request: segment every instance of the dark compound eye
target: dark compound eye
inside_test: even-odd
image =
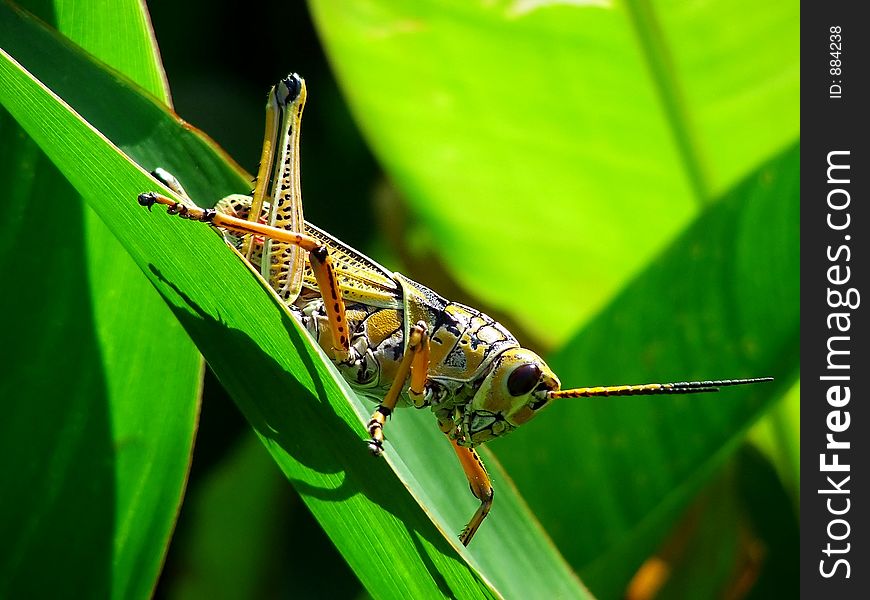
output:
[[[537,384],[541,375],[541,370],[535,363],[527,363],[521,365],[514,370],[510,375],[507,382],[507,387],[510,394],[515,397],[528,394]]]

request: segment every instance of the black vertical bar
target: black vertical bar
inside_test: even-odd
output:
[[[870,592],[870,533],[868,529],[868,440],[870,436],[867,375],[870,365],[867,351],[869,333],[863,304],[869,265],[866,249],[870,226],[867,219],[868,189],[868,112],[870,108],[866,78],[870,68],[867,51],[870,24],[858,14],[862,3],[842,1],[802,3],[801,28],[801,94],[802,116],[801,203],[801,430],[801,593],[806,598],[866,598]]]

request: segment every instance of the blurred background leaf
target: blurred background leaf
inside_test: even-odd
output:
[[[641,398],[595,402],[563,402],[542,419],[536,436],[532,426],[518,432],[512,440],[493,446],[568,559],[593,589],[608,597],[616,594],[688,503],[692,496],[744,437],[746,428],[797,378],[798,306],[790,300],[798,297],[798,150],[797,146],[761,167],[754,175],[705,212],[679,239],[552,360],[563,381],[582,383],[710,378],[711,374],[744,375],[764,373],[776,377],[776,383],[701,397]],[[546,464],[559,463],[563,477],[541,479],[540,469]],[[771,225],[766,215],[777,213],[779,221]],[[538,441],[540,435],[549,441],[543,448]],[[580,539],[574,532],[578,529],[588,533]]]
[[[727,399],[633,400],[564,405],[507,439],[491,444],[561,550],[595,593],[608,597],[621,596],[631,575],[660,543],[697,492],[742,440],[747,427],[797,380],[798,332],[799,13],[797,3],[778,3],[758,11],[741,1],[572,3],[554,2],[428,2],[400,5],[375,0],[355,3],[353,9],[329,0],[311,0],[313,13],[344,91],[370,145],[387,168],[408,206],[401,252],[423,283],[440,264],[475,305],[493,309],[526,335],[520,338],[543,350],[561,346],[553,362],[565,385],[586,385],[771,374],[780,382],[766,389],[728,393]],[[777,489],[794,485],[798,424],[778,407],[759,429],[781,472],[755,470]],[[704,563],[680,564],[681,582],[661,589],[667,595],[703,596],[717,580]],[[766,543],[790,538],[793,520]],[[723,503],[705,509],[717,518]],[[732,559],[746,549],[735,544]]]
[[[712,201],[798,137],[798,3],[774,3],[760,9],[745,0],[722,0],[690,3],[638,1],[610,2],[497,1],[482,3],[434,0],[407,4],[370,0],[347,4],[330,0],[311,0],[312,11],[352,110],[374,152],[404,193],[414,217],[423,222],[414,242],[438,256],[460,283],[487,304],[507,311],[549,345],[562,343]],[[739,17],[740,27],[725,26]]]

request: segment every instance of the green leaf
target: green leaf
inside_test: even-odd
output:
[[[310,0],[313,15],[349,103],[373,150],[402,190],[418,222],[413,241],[442,259],[460,284],[492,307],[508,313],[550,345],[559,345],[591,317],[682,230],[703,207],[799,136],[799,8],[796,2],[757,4],[747,0],[714,0],[702,3],[515,0],[469,3],[461,0],[402,3],[374,0],[355,3],[352,9],[335,0]]]
[[[162,295],[283,470],[366,587],[377,597],[449,595],[462,597],[527,596],[536,593],[580,597],[586,594],[495,464],[492,471],[499,494],[498,508],[467,550],[460,547],[455,536],[476,505],[450,449],[429,414],[403,414],[390,424],[386,461],[373,460],[364,449],[364,425],[373,407],[359,401],[269,292],[209,229],[161,214],[149,214],[135,203],[136,194],[158,185],[126,157],[149,168],[163,164],[176,174],[195,198],[216,198],[225,193],[244,191],[244,177],[207,142],[119,78],[106,73],[26,20],[2,7],[3,47],[75,107],[87,123],[65,107],[5,53],[0,68],[0,98],[108,225]],[[88,126],[88,122],[123,148],[124,155]]]
[[[182,556],[178,562],[172,583],[167,593],[168,598],[250,598],[265,595],[276,580],[307,583],[311,579],[294,564],[277,564],[275,553],[276,540],[289,532],[282,520],[285,506],[294,504],[282,492],[288,488],[283,477],[257,437],[248,433],[228,450],[228,459],[218,464],[190,491],[184,508],[185,514],[191,516],[187,530],[180,526],[174,544]],[[274,570],[283,571],[280,577],[266,577]]]
[[[773,462],[784,485],[791,497],[795,511],[799,513],[800,463],[800,381],[798,381],[778,403],[767,413],[766,417],[755,425],[750,432],[750,438]]]
[[[71,589],[88,596],[147,597],[152,593],[181,499],[194,432],[201,367],[198,354],[170,312],[104,225],[80,200],[76,192],[3,110],[0,119],[3,179],[6,183],[9,219],[5,219],[0,277],[13,284],[0,302],[7,315],[15,315],[8,329],[15,343],[4,363],[7,369],[0,393],[11,416],[0,423],[0,443],[5,459],[0,487],[5,490],[0,515],[7,550],[0,564],[0,596],[67,595]],[[62,31],[88,45],[91,51],[163,95],[163,88],[153,84],[160,71],[142,3],[133,2],[100,3],[100,7],[60,2],[44,18],[57,21]],[[52,564],[53,577],[45,579],[45,564]],[[175,358],[172,365],[160,360],[169,354]],[[4,35],[0,47],[11,41]]]
[[[563,383],[570,386],[768,375],[776,377],[775,383],[723,391],[719,394],[700,397],[641,398],[560,402],[550,413],[495,447],[528,500],[563,553],[597,592],[606,597],[617,593],[707,476],[743,438],[747,428],[778,396],[788,390],[798,374],[799,307],[795,301],[799,288],[799,147],[794,147],[773,160],[711,207],[657,260],[625,289],[611,305],[552,359]],[[564,477],[541,478],[541,471],[554,463],[564,470]],[[588,533],[581,538],[571,533],[577,529]]]
[[[160,62],[158,49],[153,34],[148,13],[143,3],[129,0],[53,0],[57,30],[101,61],[122,73],[159,99],[171,105],[168,84]]]
[[[407,251],[442,260],[462,286],[490,307],[509,314],[545,346],[562,347],[552,361],[565,386],[767,375],[778,377],[776,385],[724,392],[715,398],[639,399],[564,402],[507,439],[491,444],[567,560],[598,595],[619,597],[632,573],[657,545],[691,497],[741,439],[745,431],[796,378],[798,346],[798,268],[799,12],[796,2],[759,7],[744,0],[680,3],[664,1],[586,2],[513,1],[392,3],[376,0],[356,3],[352,10],[333,0],[311,0],[312,12],[351,107],[371,146],[396,182],[413,213]]]

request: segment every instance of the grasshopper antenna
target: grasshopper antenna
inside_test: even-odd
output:
[[[756,378],[666,383],[658,383],[635,385],[607,386],[578,388],[563,390],[556,390],[546,393],[549,399],[587,397],[614,396],[656,395],[706,393],[711,392],[717,392],[724,387],[743,385],[772,381],[773,377],[760,377]]]

